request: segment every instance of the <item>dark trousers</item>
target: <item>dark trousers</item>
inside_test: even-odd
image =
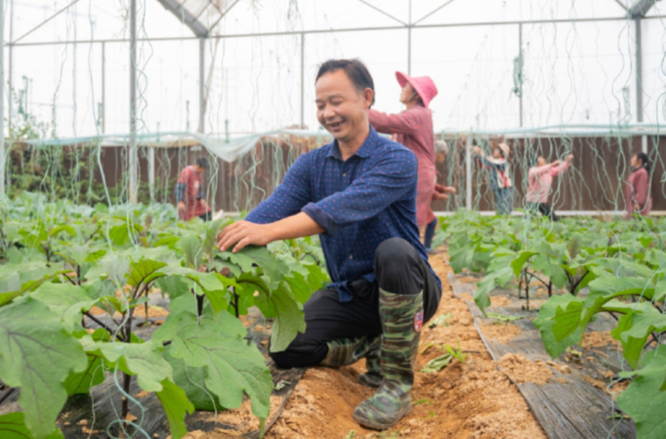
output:
[[[211,212],[210,210],[205,213],[201,215],[198,217],[204,221],[210,221],[212,218],[212,210]]]
[[[425,262],[410,243],[400,238],[390,238],[380,244],[376,251],[374,265],[376,279],[373,283],[361,278],[349,284],[354,296],[350,302],[340,303],[337,291],[330,289],[316,291],[304,305],[306,328],[305,333],[300,333],[285,351],[270,353],[271,357],[280,368],[316,366],[325,358],[328,352],[326,342],[339,339],[382,334],[382,328],[379,312],[379,289],[395,294],[415,295],[423,291],[424,309],[424,323],[434,316],[441,298],[441,288]]]
[[[559,221],[560,218],[555,214],[551,207],[549,203],[529,203],[528,208],[532,210],[540,212],[544,216],[548,217],[553,221]]]
[[[430,250],[432,244],[432,240],[434,236],[438,224],[438,220],[436,217],[435,219],[427,225],[425,230],[424,237],[424,245],[428,251],[429,250]]]

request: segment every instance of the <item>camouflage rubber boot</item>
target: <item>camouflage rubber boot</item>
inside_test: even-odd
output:
[[[358,382],[368,387],[377,388],[382,384],[383,378],[381,370],[381,365],[380,352],[381,354],[380,344],[378,344],[376,349],[368,353],[366,357],[366,364],[367,372],[359,375]]]
[[[350,365],[358,361],[364,357],[370,352],[378,349],[381,342],[380,336],[365,336],[356,338],[345,338],[328,342],[327,341],[328,353],[319,365],[333,367]]]
[[[415,295],[399,295],[390,293],[380,289],[379,308],[383,331],[381,347],[381,368],[384,378],[380,388],[372,397],[367,399],[357,406],[353,414],[354,419],[363,426],[379,430],[384,430],[393,426],[412,409],[410,393],[414,380],[414,364],[417,352],[420,335],[420,328],[423,322],[423,300],[422,293]]]

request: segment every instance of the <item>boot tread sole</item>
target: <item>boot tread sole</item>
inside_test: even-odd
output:
[[[409,406],[405,407],[395,421],[391,423],[384,423],[374,422],[357,416],[356,412],[353,413],[353,417],[356,422],[365,427],[381,431],[386,430],[396,425],[398,422],[412,411],[412,404],[410,400]]]

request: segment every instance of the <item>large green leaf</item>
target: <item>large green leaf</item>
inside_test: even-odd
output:
[[[7,264],[0,267],[0,306],[5,305],[15,298],[35,288],[45,282],[65,272],[61,264],[47,267],[41,262],[32,262],[23,264]]]
[[[204,367],[197,368],[193,367],[188,367],[184,360],[176,358],[170,355],[170,345],[165,347],[164,358],[172,365],[174,382],[184,391],[189,401],[193,404],[195,409],[199,410],[214,411],[222,410],[223,406],[216,395],[207,390],[206,384],[209,380],[209,373],[208,368]]]
[[[560,342],[575,332],[581,327],[583,303],[578,301],[572,301],[565,307],[558,307],[554,317],[552,317],[553,322],[552,330],[556,340]],[[581,328],[581,332],[583,332],[585,328]]]
[[[621,393],[617,399],[618,404],[622,410],[632,417],[636,424],[637,437],[641,439],[663,439],[666,428],[666,416],[664,412],[666,405],[666,392],[664,388],[664,381],[666,377],[666,349],[661,347],[656,351],[649,351],[643,360],[644,367],[638,371],[621,373],[620,376],[637,376],[625,391]]]
[[[450,248],[449,255],[450,255],[450,259],[449,263],[455,273],[460,273],[463,268],[469,268],[471,264],[474,254],[474,245],[468,246],[463,246],[456,248]]]
[[[613,337],[621,341],[623,348],[623,355],[631,367],[635,369],[638,367],[647,339],[653,331],[660,332],[666,330],[666,316],[662,314],[651,306],[643,308],[641,312],[629,312],[621,316],[618,321],[618,326],[610,333]]]
[[[144,343],[132,343],[95,341],[91,336],[86,336],[81,339],[81,343],[87,355],[99,357],[104,360],[105,367],[111,370],[117,369],[137,378],[137,384],[144,390],[151,392],[157,392],[162,390],[162,381],[171,377],[172,371],[170,366],[163,357],[163,347],[158,343],[152,340]]]
[[[193,281],[185,276],[165,276],[155,280],[154,286],[160,289],[163,294],[168,294],[170,299],[172,300],[184,294],[190,293],[190,290],[193,286]]]
[[[298,304],[283,284],[278,289],[273,291],[270,295],[270,299],[276,311],[277,317],[273,324],[271,332],[270,347],[271,352],[279,352],[285,350],[294,339],[299,332],[304,333],[306,328],[303,311],[299,308]]]
[[[581,299],[575,297],[570,294],[566,294],[561,296],[553,296],[541,306],[537,317],[534,321],[534,325],[539,329],[546,349],[553,358],[557,357],[565,351],[567,347],[575,345],[581,339],[583,332],[580,326],[573,333],[558,341],[552,327],[558,322],[554,319],[559,309],[565,310],[572,303],[582,303]]]
[[[82,311],[87,311],[97,303],[97,299],[91,299],[81,287],[69,283],[64,284],[44,283],[30,295],[35,299],[45,304],[55,313],[60,317],[65,329],[68,333],[72,333],[80,324],[82,317]]]
[[[196,235],[186,235],[180,239],[179,244],[178,244],[184,256],[187,266],[191,268],[198,269],[202,262],[203,257],[202,242]]]
[[[164,262],[161,262],[148,259],[143,259],[133,263],[127,282],[131,287],[136,287],[143,283],[146,284],[160,276],[166,276],[158,270],[168,265]]]
[[[8,413],[0,416],[0,437],[3,439],[36,439],[25,424],[24,413],[20,412],[14,412],[12,413]],[[46,439],[64,439],[64,436],[60,430],[53,425],[53,432],[43,437]]]
[[[236,281],[242,288],[239,292],[245,296],[254,295],[254,303],[260,310],[265,317],[276,318],[271,330],[270,347],[271,352],[277,352],[285,350],[294,339],[298,332],[304,332],[306,326],[303,312],[284,281],[277,289],[271,291],[263,280],[254,276],[243,274]]]
[[[207,308],[202,317],[198,319],[192,303],[186,295],[176,299],[184,303],[176,307],[181,311],[169,315],[163,326],[154,333],[153,340],[160,342],[171,340],[170,355],[175,358],[183,360],[188,367],[197,368],[207,368],[206,388],[217,397],[225,408],[236,408],[241,405],[244,392],[251,398],[253,414],[265,419],[268,415],[270,404],[270,394],[273,387],[270,372],[266,366],[264,358],[254,344],[248,342],[243,338],[246,332],[241,322],[227,313],[222,313],[217,317]]]
[[[187,427],[185,423],[185,417],[187,413],[192,414],[195,409],[193,405],[188,399],[184,391],[175,384],[170,379],[165,379],[161,384],[163,389],[155,393],[162,404],[169,423],[171,436],[174,439],[179,439],[187,434]]]
[[[63,383],[71,371],[78,372],[84,370],[87,364],[86,357],[78,341],[64,331],[61,319],[44,304],[30,297],[26,297],[0,309],[0,379],[9,386],[20,388],[19,402],[25,413],[26,424],[33,435],[38,438],[46,437],[52,433],[55,420],[66,400],[67,396]]]
[[[105,370],[102,358],[94,355],[88,355],[88,364],[85,370],[81,372],[72,372],[67,378],[64,383],[64,387],[66,388],[68,395],[81,394],[87,394],[91,388],[103,382],[105,378]],[[110,341],[110,335],[106,330],[99,328],[90,335],[96,341]],[[87,335],[86,330],[82,330],[74,335],[81,338]]]

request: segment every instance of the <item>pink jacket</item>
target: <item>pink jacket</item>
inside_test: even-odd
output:
[[[628,219],[634,214],[634,203],[638,204],[639,212],[642,216],[646,216],[651,212],[652,206],[652,199],[649,193],[650,185],[650,178],[646,169],[642,167],[632,172],[627,181],[624,192]]]
[[[529,184],[526,199],[528,202],[541,203],[548,203],[548,199],[551,189],[553,178],[565,172],[570,166],[570,162],[564,161],[557,166],[546,165],[539,167],[534,167],[529,170]]]
[[[429,224],[435,217],[430,207],[436,179],[435,157],[433,127],[433,123],[431,110],[422,105],[418,104],[398,114],[387,114],[371,109],[369,113],[370,124],[380,133],[397,134],[396,141],[414,152],[417,158],[418,164],[417,193],[416,205],[417,211],[417,223],[419,227]]]

